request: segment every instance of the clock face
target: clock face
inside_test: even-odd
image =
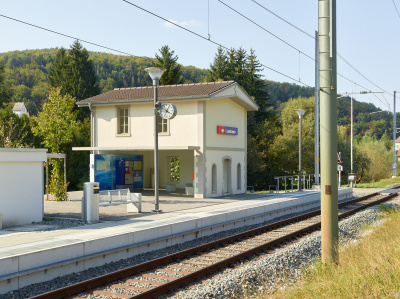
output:
[[[175,105],[174,105],[170,103],[164,103],[161,105],[160,112],[160,116],[164,119],[171,119],[175,117],[177,113],[177,109],[176,109]]]

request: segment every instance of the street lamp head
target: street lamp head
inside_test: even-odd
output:
[[[303,118],[302,117],[304,114],[306,110],[304,109],[295,109],[295,110],[299,116],[299,118]]]
[[[167,69],[156,67],[148,67],[150,68],[146,68],[145,70],[149,75],[152,79],[154,82],[155,80],[159,81],[161,77],[166,70]]]

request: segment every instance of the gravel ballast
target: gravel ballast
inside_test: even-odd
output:
[[[302,276],[302,267],[311,265],[313,260],[321,257],[321,232],[316,232],[296,243],[261,258],[257,261],[245,264],[241,267],[237,267],[224,270],[222,273],[205,281],[201,284],[168,297],[176,299],[201,298],[241,298],[248,294],[255,294],[264,290],[264,288],[268,288],[272,291],[278,288],[286,286],[296,283]],[[341,245],[351,244],[358,241],[364,234],[363,228],[365,225],[374,226],[379,225],[381,220],[379,217],[380,208],[375,206],[344,220],[339,223],[339,237]],[[384,205],[391,206],[400,206],[400,199],[396,199]]]
[[[251,263],[243,262],[243,266],[228,269],[216,277],[209,278],[203,283],[192,288],[184,290],[168,298],[239,298],[249,291],[254,292],[260,291],[264,287],[275,288],[281,286],[280,281],[284,275],[293,283],[302,276],[301,267],[310,264],[313,259],[320,257],[320,249],[321,245],[320,234],[317,232],[299,242],[276,252]],[[155,251],[139,255],[126,260],[122,260],[80,272],[56,278],[50,281],[31,285],[0,296],[0,298],[25,298],[29,297],[104,274],[134,265],[181,250],[196,246],[250,229],[246,227],[220,233]],[[372,225],[377,224],[379,208],[375,207],[359,213],[339,223],[340,242],[345,243],[359,240],[363,225]],[[62,228],[68,228],[68,225],[75,226],[85,224],[74,221],[69,222],[60,220]],[[400,204],[399,198],[391,201],[391,203]],[[54,221],[42,221],[46,222],[53,222],[48,225],[54,225]],[[280,219],[275,219],[274,222]]]

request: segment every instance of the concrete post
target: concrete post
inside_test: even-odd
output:
[[[319,173],[320,173],[319,168],[319,60],[318,53],[319,49],[318,36],[318,31],[316,31],[315,34],[315,46],[316,50],[315,57],[315,184],[318,185],[320,184]]]
[[[353,95],[353,90],[351,90],[351,168],[350,172],[353,176],[353,122],[354,124],[353,115]],[[351,182],[351,188],[353,188],[353,179]]]
[[[319,46],[320,80],[320,118],[321,122],[320,126],[321,148],[321,221],[322,243],[322,261],[325,263],[329,262],[338,263],[338,189],[336,173],[337,147],[337,102],[336,57],[336,0],[319,0],[318,4],[319,12]]]
[[[300,114],[299,119],[299,191],[302,191],[302,155],[302,117]]]

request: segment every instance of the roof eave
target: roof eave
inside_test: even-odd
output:
[[[76,103],[78,107],[85,107],[89,106],[89,104],[93,105],[94,104],[103,104],[124,103],[148,103],[153,101],[154,99],[152,96],[151,98],[137,99],[132,99],[112,100],[97,101],[83,102],[78,102]],[[159,101],[173,100],[180,100],[197,99],[208,98],[211,96],[207,95],[195,95],[191,96],[173,97],[158,97]]]

